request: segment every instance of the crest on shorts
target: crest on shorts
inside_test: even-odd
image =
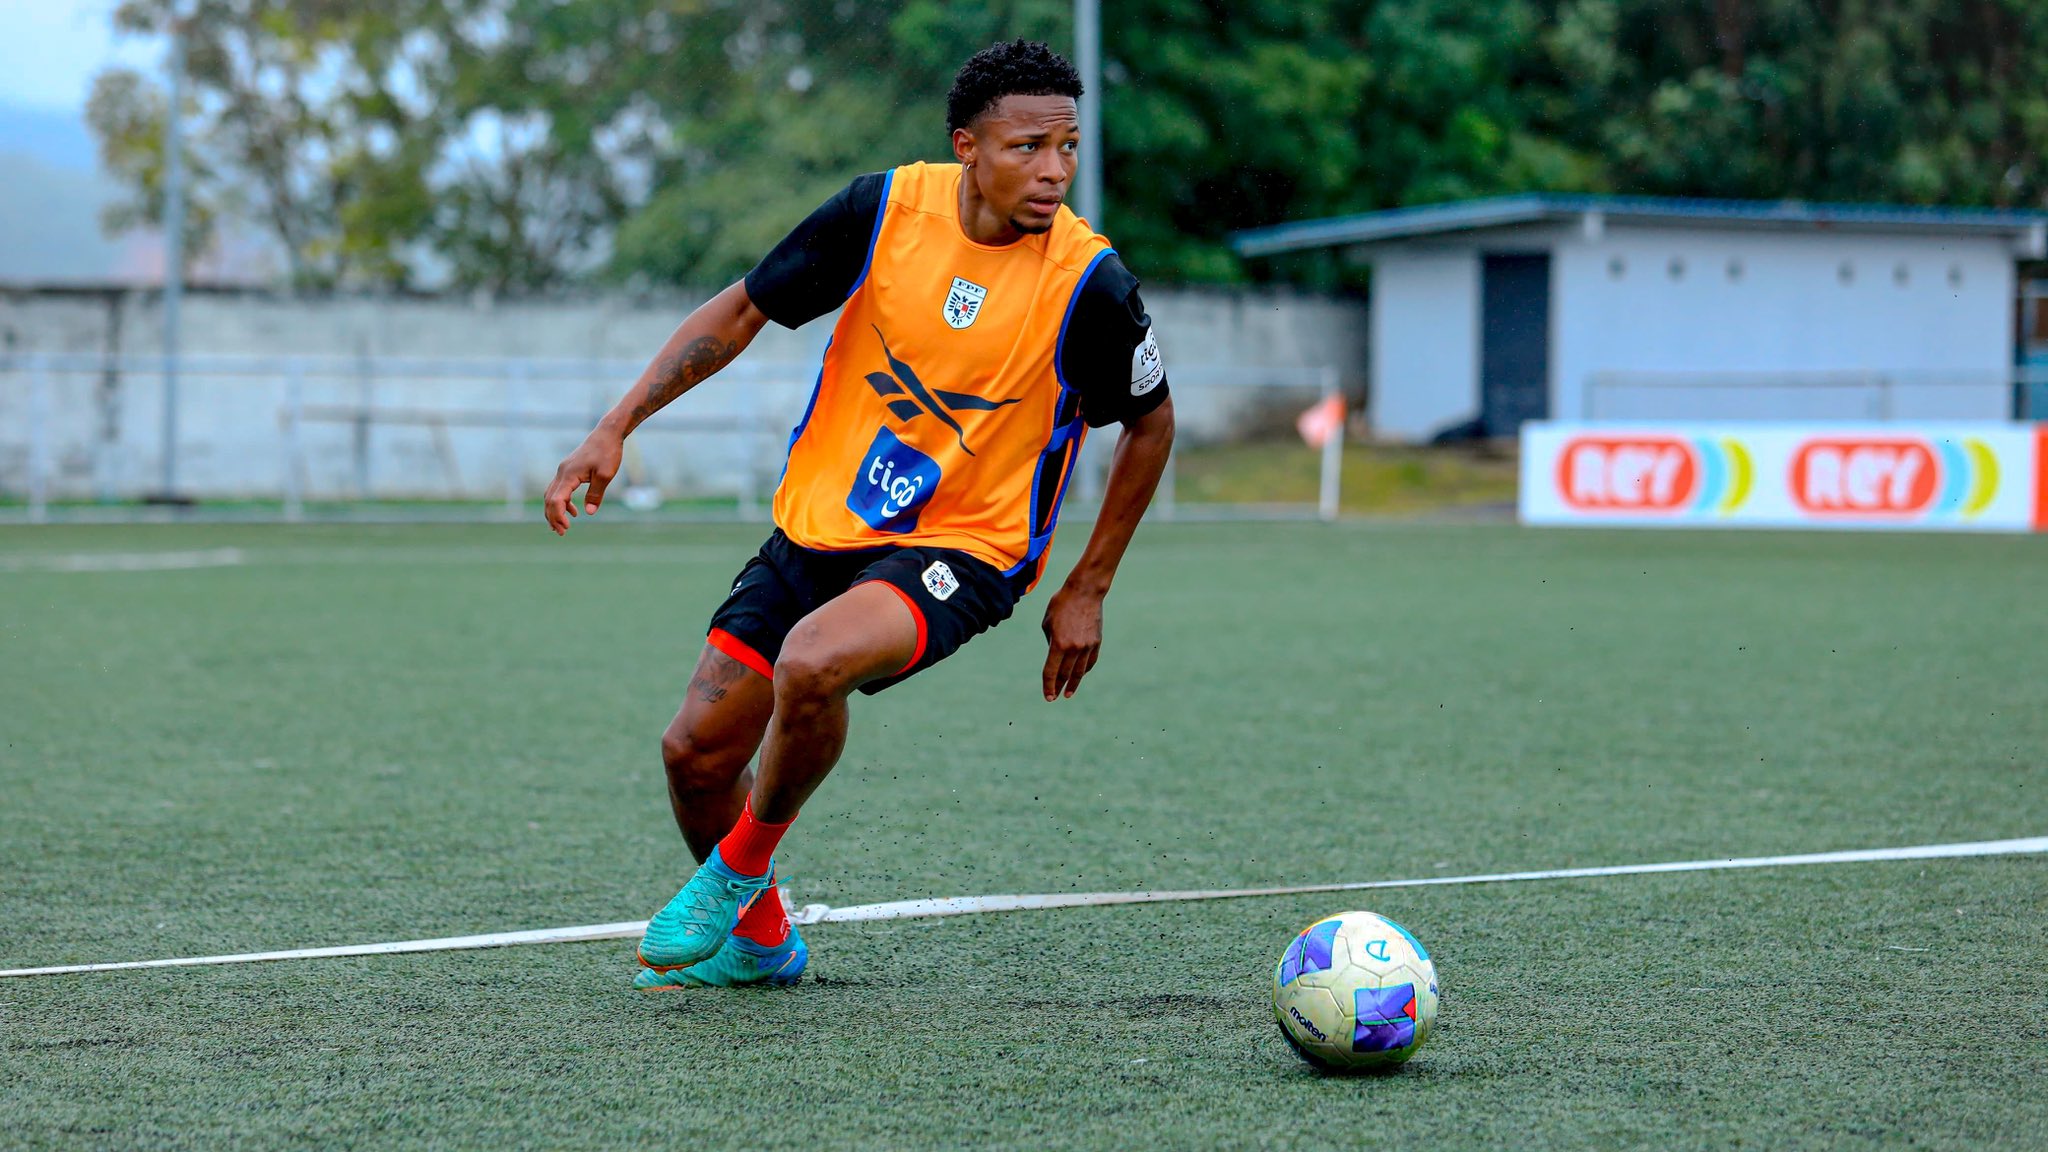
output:
[[[944,318],[951,328],[958,330],[971,326],[977,319],[988,292],[986,288],[956,276],[952,282],[944,307]]]
[[[959,583],[952,569],[944,561],[935,561],[922,572],[922,581],[928,592],[938,601],[946,601],[959,587]]]

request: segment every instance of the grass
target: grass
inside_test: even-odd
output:
[[[1517,465],[1512,453],[1490,453],[1480,450],[1346,444],[1339,488],[1341,510],[1348,515],[1403,515],[1477,505],[1511,505],[1516,497]],[[1319,495],[1320,455],[1291,437],[1284,440],[1255,441],[1188,447],[1176,453],[1176,499],[1189,504],[1315,504]]]
[[[1396,1076],[1324,1079],[1294,1058],[1274,1031],[1264,981],[1292,931],[1347,901],[1312,897],[813,928],[814,979],[792,992],[632,995],[629,946],[597,944],[0,982],[0,1147],[1295,1147],[2024,1148],[2048,1145],[2048,860],[2029,857],[1374,892],[1368,905],[1412,927],[1436,955],[1446,995],[1438,1034]],[[1943,842],[2048,833],[2040,598],[2048,539],[1528,531],[1508,527],[1148,526],[1110,600],[1107,656],[1074,702],[1035,700],[1044,593],[938,671],[858,706],[848,754],[785,845],[798,900],[846,904],[922,895],[1312,882]],[[747,528],[596,524],[557,542],[536,527],[80,527],[0,530],[0,966],[171,956],[610,921],[648,915],[686,874],[653,755],[712,608],[757,537]],[[235,548],[241,566],[157,573],[36,571],[60,553]]]
[[[1469,448],[1432,448],[1347,444],[1340,486],[1340,507],[1347,516],[1399,516],[1482,505],[1508,506],[1516,500],[1517,466],[1512,453]],[[1285,439],[1260,439],[1182,447],[1176,453],[1176,499],[1189,505],[1316,505],[1320,481],[1320,455],[1289,434]],[[286,513],[279,500],[207,500],[186,508],[153,507],[131,502],[60,501],[49,504],[47,514],[54,523],[277,521]],[[300,513],[308,521],[416,522],[485,521],[506,517],[502,500],[308,500]],[[732,496],[670,496],[655,511],[635,512],[623,506],[623,487],[614,487],[609,510],[614,519],[638,522],[732,520],[738,513]],[[0,525],[27,520],[27,506],[20,498],[0,495]],[[528,493],[530,511],[538,493]]]

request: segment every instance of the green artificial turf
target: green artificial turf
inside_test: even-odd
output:
[[[2019,857],[1457,887],[811,928],[814,978],[795,990],[634,995],[626,942],[0,981],[0,1147],[779,1147],[2041,1148],[2048,1134],[2048,859]],[[2048,539],[1854,535],[1535,532],[1507,527],[1149,525],[1110,599],[1106,657],[1073,702],[1037,699],[1042,588],[1009,624],[899,689],[857,704],[849,752],[784,845],[797,899],[841,905],[931,895],[1289,884],[1877,847],[2048,834]],[[0,967],[233,952],[638,919],[660,906],[688,871],[667,811],[656,747],[715,606],[758,530],[597,523],[558,540],[530,527],[160,527],[0,529]],[[1445,994],[1437,1033],[1406,1070],[1363,1080],[1317,1076],[1281,1043],[1267,1000],[1271,964],[1306,921],[1361,903],[1407,924],[1435,953]],[[239,563],[186,571],[57,571],[81,554],[223,550]]]

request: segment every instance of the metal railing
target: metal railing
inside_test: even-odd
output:
[[[1906,419],[2036,419],[2047,415],[2038,401],[2048,381],[2048,364],[2023,363],[2003,373],[1974,373],[1897,370],[1710,372],[1599,372],[1588,375],[1579,397],[1579,420],[1636,420],[1675,419],[1739,421],[1801,419],[1889,422]]]

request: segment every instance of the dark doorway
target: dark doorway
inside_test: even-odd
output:
[[[1504,437],[1516,435],[1523,421],[1548,418],[1549,406],[1550,255],[1515,255],[1484,255],[1482,273],[1481,417],[1487,436]]]

